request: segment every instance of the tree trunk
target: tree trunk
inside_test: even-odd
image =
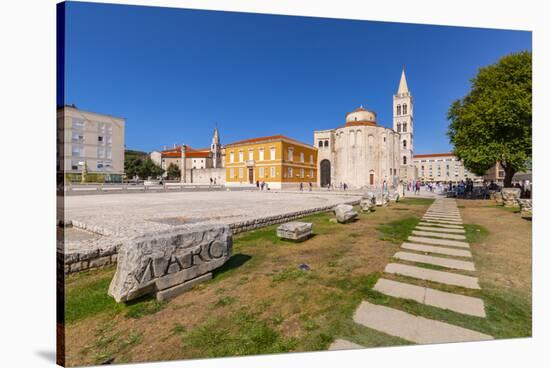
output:
[[[512,187],[512,179],[514,175],[516,172],[516,170],[510,167],[502,165],[504,169],[505,173],[504,181],[503,184],[504,188],[508,188]]]

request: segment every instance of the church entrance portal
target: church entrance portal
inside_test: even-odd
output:
[[[254,169],[252,168],[248,168],[249,184],[254,184]]]
[[[374,184],[374,173],[371,172],[369,175],[369,183],[372,187]]]
[[[331,165],[329,160],[325,159],[320,162],[320,181],[321,187],[325,187],[329,185],[331,182]]]

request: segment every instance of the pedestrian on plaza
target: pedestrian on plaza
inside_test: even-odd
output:
[[[261,190],[263,191],[265,184],[266,183],[262,180],[260,184]]]
[[[210,185],[214,184],[213,183],[213,180],[211,176],[210,178]]]
[[[216,184],[216,178],[214,178],[213,183],[215,186]]]
[[[313,183],[309,182],[309,189],[310,193],[312,190],[312,184]]]
[[[415,190],[415,194],[418,194],[420,190],[420,182],[418,181],[416,181]]]
[[[303,184],[301,181],[299,185],[300,191],[303,191]]]
[[[260,188],[260,183],[258,179],[256,182],[256,186],[259,190]]]

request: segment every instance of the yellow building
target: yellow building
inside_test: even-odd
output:
[[[255,183],[264,181],[271,189],[279,189],[298,188],[301,182],[307,190],[309,183],[316,186],[317,170],[317,148],[281,135],[276,135],[239,141],[225,145],[226,186],[255,185]]]

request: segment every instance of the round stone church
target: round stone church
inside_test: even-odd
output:
[[[336,187],[345,183],[349,188],[372,187],[381,187],[385,181],[390,186],[397,187],[401,175],[405,181],[412,163],[412,139],[413,135],[412,114],[412,102],[403,71],[397,94],[394,97],[393,128],[387,128],[377,124],[376,113],[360,107],[345,115],[345,124],[335,129],[314,131],[314,141],[318,151],[318,183],[323,187],[331,186]]]

